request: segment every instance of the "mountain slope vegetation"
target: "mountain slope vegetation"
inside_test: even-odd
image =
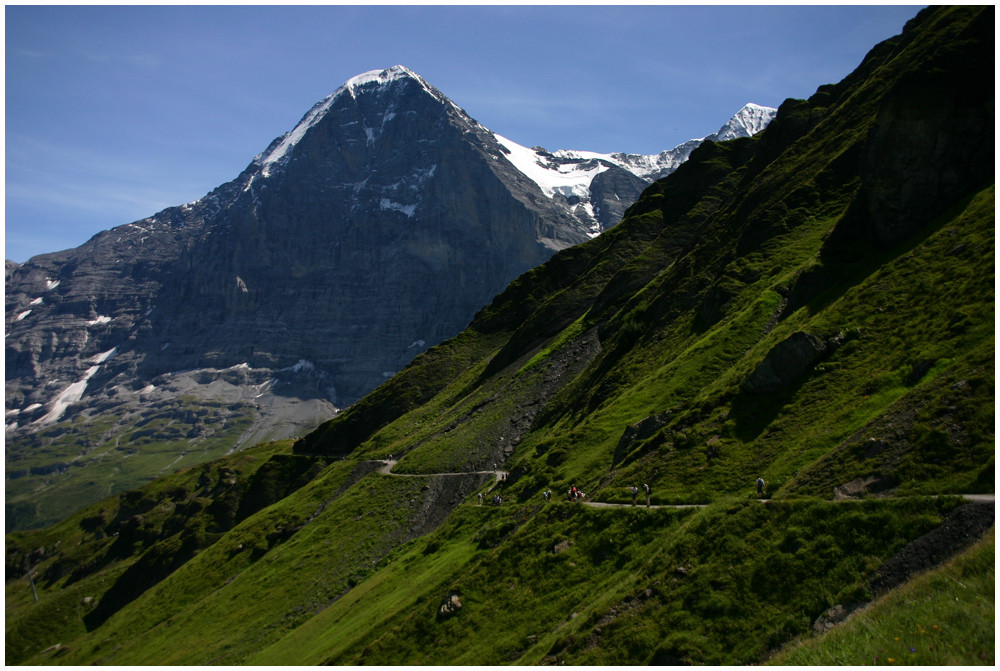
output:
[[[975,559],[961,564],[971,585],[991,585],[993,506],[961,497],[994,492],[994,269],[993,82],[994,8],[934,7],[921,11],[900,35],[877,46],[843,83],[823,86],[808,100],[787,100],[765,132],[756,137],[701,145],[676,172],[647,189],[618,226],[519,277],[459,335],[431,349],[339,416],[303,438],[258,447],[183,471],[91,506],[51,528],[7,534],[7,662],[36,664],[757,664],[787,644],[809,638],[817,622],[877,599],[874,608],[908,608],[884,598],[907,579],[972,545]],[[947,662],[994,664],[993,620],[973,629]],[[633,506],[630,486],[651,485],[650,506]],[[976,593],[980,620],[993,611],[992,593]],[[566,500],[571,486],[605,507]],[[763,501],[753,487],[758,475],[767,482]]]

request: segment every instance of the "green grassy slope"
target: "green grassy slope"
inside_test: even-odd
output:
[[[866,565],[892,553],[904,540],[935,524],[935,512],[922,502],[843,506],[821,502],[763,506],[734,501],[701,511],[658,509],[593,510],[565,502],[505,511],[475,509],[456,515],[456,524],[482,524],[472,560],[441,571],[429,590],[417,582],[402,609],[387,605],[398,592],[366,592],[350,602],[335,605],[250,661],[267,664],[297,659],[310,663],[389,664],[405,658],[409,663],[500,664],[510,663],[643,664],[691,662],[716,664],[751,663],[793,633],[800,632],[833,601],[863,589],[856,582]],[[418,548],[398,562],[407,574],[422,575],[438,553]],[[457,615],[441,618],[438,608],[449,594],[458,594],[463,606]],[[337,626],[349,617],[374,620],[361,637]],[[874,532],[867,535],[844,533],[861,522]]]
[[[990,596],[995,588],[995,531],[991,532],[973,547],[941,568],[922,575],[903,588],[882,598],[839,628],[824,636],[795,642],[767,661],[777,665],[892,665],[918,665],[995,664],[994,632],[995,602]]]
[[[260,446],[109,499],[47,530],[7,535],[7,658],[10,663],[79,664],[549,664],[749,664],[765,661],[833,606],[872,600],[880,571],[909,544],[970,510],[954,494],[994,492],[994,186],[992,150],[979,140],[992,132],[993,10],[989,6],[927,9],[899,36],[878,46],[843,83],[822,87],[809,101],[786,101],[768,130],[757,138],[701,146],[676,173],[649,188],[616,228],[522,276],[479,314],[466,332],[432,349],[342,415],[295,443]],[[653,504],[707,503],[707,508],[594,508],[564,500],[575,484],[592,500],[625,504],[629,485],[651,484]],[[941,659],[970,663],[993,658],[992,618]],[[977,559],[959,577],[981,602],[977,622],[992,606],[992,576]],[[476,505],[476,492],[505,497],[501,507]],[[756,502],[756,475],[766,478],[769,503]],[[33,566],[40,600],[33,601],[24,566]],[[946,542],[957,552],[983,528]],[[390,454],[398,461],[391,476],[375,470]],[[496,465],[511,474],[500,483],[484,473]]]

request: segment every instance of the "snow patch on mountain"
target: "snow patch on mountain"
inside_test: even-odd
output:
[[[60,419],[63,415],[68,407],[81,399],[86,389],[89,379],[99,370],[100,366],[98,365],[89,368],[81,379],[71,384],[56,396],[52,403],[52,407],[48,413],[36,421],[35,424],[40,425],[52,423]]]
[[[297,363],[289,367],[278,369],[278,372],[291,372],[295,373],[304,372],[312,372],[316,370],[316,367],[314,363],[305,359],[300,359]]]
[[[417,206],[416,204],[406,205],[391,201],[388,199],[384,198],[380,200],[379,209],[383,211],[397,211],[405,214],[408,218],[412,218],[414,216]]]
[[[260,159],[262,166],[261,174],[266,178],[270,175],[271,166],[282,160],[292,148],[296,146],[309,129],[321,119],[332,104],[340,90],[339,90],[314,105],[293,130],[286,134],[278,145],[272,149]]]
[[[544,194],[551,198],[557,193],[565,197],[589,198],[590,185],[595,176],[608,169],[608,166],[595,162],[563,162],[551,160],[549,154],[524,147],[498,134],[492,133],[498,142],[507,150],[506,158],[522,173],[537,184]]]
[[[83,397],[89,381],[98,371],[103,363],[114,355],[117,348],[112,349],[97,355],[92,360],[93,365],[87,369],[82,378],[67,387],[54,398],[50,411],[33,423],[37,425],[49,424],[57,421],[63,416],[70,405],[77,402]]]

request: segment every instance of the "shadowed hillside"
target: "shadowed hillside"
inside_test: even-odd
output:
[[[906,663],[994,663],[992,535],[994,503],[966,497],[994,493],[994,215],[993,7],[934,8],[922,11],[900,35],[877,46],[843,83],[822,86],[809,100],[787,100],[768,129],[757,137],[701,145],[675,173],[649,187],[616,227],[519,277],[459,335],[430,350],[342,414],[296,442],[273,443],[187,470],[95,505],[49,529],[7,535],[7,662],[49,664],[758,664],[792,641],[803,641],[861,610],[924,614],[959,641],[944,658],[915,642]],[[971,586],[942,608],[896,598],[924,584],[909,580],[972,548],[946,570]],[[816,663],[870,663],[869,649],[850,649],[829,633],[814,640]],[[650,506],[632,504],[631,486],[651,486]],[[566,500],[572,486],[587,493],[582,502]],[[758,475],[766,481],[761,501],[753,485]]]

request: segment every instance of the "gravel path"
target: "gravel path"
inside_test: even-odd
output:
[[[392,472],[392,468],[397,464],[399,460],[382,460],[382,465],[377,469],[380,474],[400,477],[463,476],[473,474],[489,474],[494,476],[496,482],[501,482],[505,471],[491,470],[445,473],[419,474],[405,474]],[[689,508],[703,508],[709,504],[660,504],[647,506],[641,501],[635,505],[628,503],[616,503],[593,501],[582,501],[583,505],[598,508],[618,508],[641,507],[674,509]],[[966,500],[979,503],[995,503],[995,494],[955,494]],[[761,503],[770,503],[772,499],[754,499]],[[854,499],[846,499],[842,502],[854,501]]]
[[[463,476],[480,474],[493,475],[496,481],[501,481],[504,471],[492,470],[459,472],[439,473],[423,473],[417,474],[395,473],[391,470],[399,460],[382,460],[383,465],[377,469],[380,474],[398,477],[424,477],[447,476]]]

